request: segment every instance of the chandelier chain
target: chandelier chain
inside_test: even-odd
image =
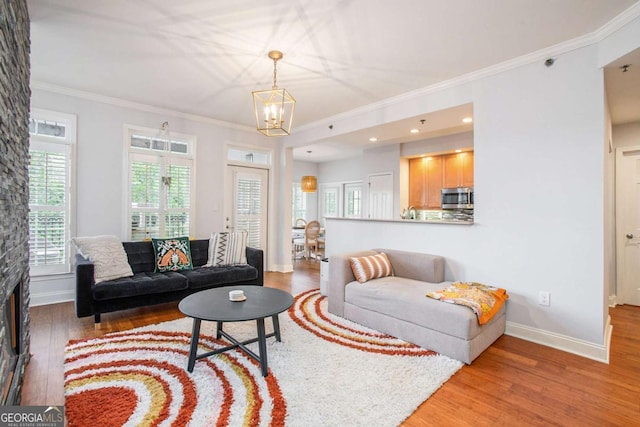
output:
[[[277,89],[277,59],[274,59],[274,65],[273,80],[273,84],[272,88],[273,90]]]

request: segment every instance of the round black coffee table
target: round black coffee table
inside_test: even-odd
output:
[[[194,319],[190,347],[190,351],[187,370],[192,373],[196,359],[201,359],[233,349],[239,348],[261,364],[261,372],[264,377],[268,376],[266,339],[275,335],[277,342],[281,341],[278,314],[288,309],[293,303],[293,297],[288,293],[277,289],[260,286],[241,285],[239,286],[227,286],[198,292],[184,298],[179,304],[179,310],[184,314]],[[216,338],[220,339],[223,335],[232,345],[202,354],[197,355],[197,349],[201,324],[202,320],[217,322]],[[258,337],[240,342],[223,330],[223,323],[228,322],[235,322],[256,320]],[[242,290],[247,298],[243,301],[229,301],[229,294],[230,290]],[[274,333],[265,334],[264,321],[265,317],[272,317]],[[259,355],[247,348],[246,345],[258,341]]]

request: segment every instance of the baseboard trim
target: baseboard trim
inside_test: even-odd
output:
[[[617,295],[610,295],[609,298],[609,307],[615,307],[617,304]]]
[[[605,327],[604,336],[604,345],[599,345],[589,342],[564,335],[551,332],[508,321],[506,323],[506,327],[505,334],[511,336],[540,344],[607,364],[609,363],[609,355],[612,327],[609,316],[608,315]]]
[[[34,307],[73,301],[75,300],[75,291],[56,291],[58,292],[34,293],[30,294],[30,301],[29,306]]]
[[[275,265],[270,265],[268,271],[280,272],[281,273],[288,273],[293,272],[293,265],[291,264],[286,264],[282,265],[278,264],[273,264]]]

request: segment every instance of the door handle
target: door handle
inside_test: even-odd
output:
[[[634,237],[633,234],[629,233],[627,235],[626,233],[626,238],[628,239],[632,239]]]

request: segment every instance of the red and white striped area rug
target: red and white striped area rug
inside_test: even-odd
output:
[[[197,361],[193,373],[186,372],[192,319],[186,318],[96,338],[68,342],[65,356],[65,407],[68,426],[283,426],[372,426],[394,426],[399,424],[461,367],[462,363],[326,313],[326,297],[313,290],[298,295],[289,311],[280,315],[282,342],[268,339],[269,376],[263,378],[257,363],[238,349]],[[215,339],[214,322],[202,322],[199,354],[229,344]],[[225,329],[239,340],[256,336],[255,322],[226,323]]]

